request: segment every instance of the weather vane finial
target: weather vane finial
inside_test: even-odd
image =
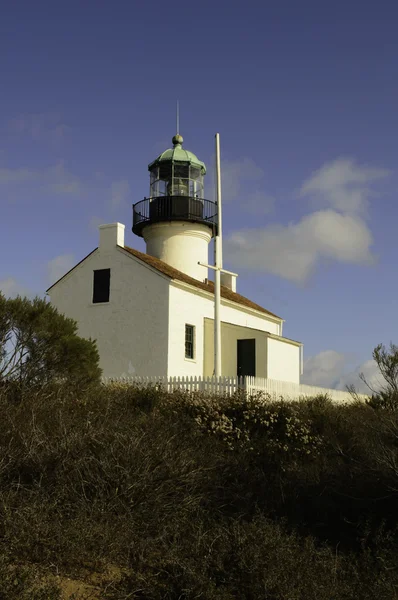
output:
[[[176,108],[176,127],[177,125],[176,132],[177,136],[179,133],[179,102],[177,99]]]

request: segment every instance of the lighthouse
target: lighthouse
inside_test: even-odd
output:
[[[183,137],[177,133],[172,139],[173,147],[166,150],[147,166],[150,174],[150,186],[149,197],[133,204],[133,232],[144,239],[146,243],[146,253],[158,259],[191,277],[202,282],[208,278],[208,248],[212,237],[217,235],[217,203],[205,199],[204,190],[205,164],[193,153],[183,148]]]
[[[256,377],[299,384],[303,366],[302,343],[282,337],[283,319],[236,291],[237,274],[224,269],[222,258],[222,218],[220,146],[219,133],[215,134],[216,180],[217,185],[216,202],[206,200],[204,191],[205,165],[195,154],[184,149],[182,136],[177,133],[172,140],[172,146],[149,164],[150,181],[149,196],[133,204],[132,231],[146,241],[146,254],[132,247],[124,237],[125,225],[119,222],[99,225],[99,245],[47,290],[53,306],[78,324],[80,337],[97,340],[101,366],[105,377],[115,378],[130,376],[163,378],[188,377]],[[209,261],[209,242],[214,238],[214,262]],[[214,271],[214,281],[208,281],[208,273]]]

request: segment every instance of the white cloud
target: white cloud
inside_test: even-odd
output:
[[[333,350],[328,350],[319,353],[305,360],[304,365],[304,372],[302,378],[302,383],[317,386],[333,389],[346,390],[347,386],[354,385],[357,392],[365,394],[371,393],[369,389],[359,376],[362,372],[366,380],[373,389],[378,390],[384,385],[383,379],[377,366],[377,363],[372,359],[365,362],[353,369],[349,369],[350,357],[346,354],[337,352]]]
[[[20,284],[15,278],[9,277],[0,281],[0,291],[8,298],[14,298],[19,295],[23,297],[27,296],[29,298],[33,298],[34,294],[32,294],[32,291],[22,284]]]
[[[320,353],[305,360],[304,365],[304,372],[302,378],[302,383],[310,385],[325,387],[331,388],[339,378],[344,370],[347,358],[345,354],[337,352],[333,350],[327,350]]]
[[[130,192],[130,187],[128,181],[124,179],[125,180],[116,181],[112,182],[111,187],[111,208],[118,208],[122,206],[126,201]]]
[[[372,358],[357,367],[354,371],[342,375],[335,384],[336,389],[346,389],[346,385],[354,385],[357,392],[359,393],[370,394],[372,393],[368,386],[362,381],[359,375],[363,374],[367,382],[372,389],[372,390],[379,391],[385,386],[385,382],[376,363]]]
[[[371,252],[372,234],[365,223],[348,215],[342,215],[334,211],[316,211],[297,222],[286,225],[271,225],[265,228],[249,229],[234,232],[225,238],[224,244],[225,252],[234,267],[249,268],[256,271],[272,273],[297,283],[304,283],[313,273],[316,267],[322,259],[331,259],[348,263],[368,265],[374,264],[375,259]]]
[[[47,263],[47,267],[48,279],[51,285],[53,284],[75,266],[76,262],[73,254],[63,254],[65,255],[60,255],[51,260]]]
[[[300,192],[300,197],[311,196],[317,205],[322,204],[344,213],[363,215],[367,214],[369,199],[374,193],[370,185],[378,180],[385,178],[389,173],[387,169],[356,165],[355,159],[342,157],[324,165],[312,174],[310,178],[305,181],[301,187]]]
[[[368,200],[374,193],[370,186],[376,180],[386,177],[389,171],[383,169],[357,166],[352,159],[341,158],[326,164],[313,174],[302,186],[300,192],[301,196],[308,195],[319,204],[327,205],[325,209],[310,213],[297,222],[284,225],[272,225],[262,228],[246,229],[233,232],[224,239],[225,251],[235,268],[244,268],[271,273],[298,283],[305,283],[323,260],[331,260],[367,266],[375,264],[376,260],[371,248],[373,241],[372,234],[365,220]]]

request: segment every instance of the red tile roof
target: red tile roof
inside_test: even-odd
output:
[[[183,282],[208,292],[214,295],[214,283],[210,281],[206,283],[195,279],[176,269],[156,258],[126,246],[117,246],[120,248],[160,272],[174,280]],[[221,296],[226,299],[246,307],[251,308],[275,318],[282,320],[280,317],[248,299],[224,286],[221,286]],[[63,276],[47,289],[49,291],[79,265],[81,264],[99,248],[96,248]]]
[[[145,263],[174,280],[180,281],[214,294],[214,283],[212,282],[205,283],[191,277],[156,258],[126,246],[122,247],[118,246]],[[245,297],[235,292],[224,286],[221,286],[221,296],[226,299],[246,307],[251,308],[280,320],[281,318]]]

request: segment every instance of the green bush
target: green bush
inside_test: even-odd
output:
[[[32,300],[25,298],[6,299],[0,292],[0,385],[15,400],[20,399],[26,393],[52,383],[60,383],[78,389],[99,383],[101,374],[98,350],[94,341],[81,338],[77,334],[77,322],[59,313],[56,308],[44,300],[37,297]]]

